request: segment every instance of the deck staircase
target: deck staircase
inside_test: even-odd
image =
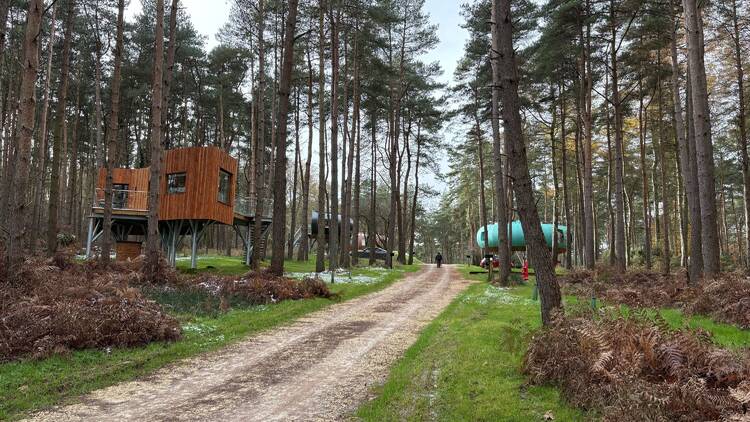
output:
[[[244,244],[243,250],[244,256],[248,257],[250,262],[254,257],[254,251],[257,250],[256,245],[253,245],[254,234],[255,230],[254,224],[249,224],[249,241]],[[265,250],[268,241],[268,237],[272,223],[268,220],[264,219],[261,223],[260,250]],[[247,251],[248,246],[249,244],[249,252]]]

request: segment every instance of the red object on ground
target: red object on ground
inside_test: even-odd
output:
[[[529,269],[528,260],[524,260],[522,270],[522,277],[524,281],[528,281],[529,277]]]
[[[488,268],[487,262],[487,258],[483,258],[480,262],[480,267],[483,268]],[[493,268],[499,268],[499,260],[493,258],[492,260],[492,264]]]

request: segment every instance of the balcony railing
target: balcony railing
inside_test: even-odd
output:
[[[120,190],[112,189],[113,199],[112,203],[113,210],[146,212],[148,209],[148,191]],[[234,203],[234,211],[242,215],[248,216],[252,216],[256,215],[256,206],[257,204],[256,195],[244,197],[236,196]],[[95,192],[95,197],[93,207],[95,209],[104,209],[105,203],[105,189],[97,188]],[[261,216],[265,218],[270,218],[273,213],[273,198],[268,198],[263,200]]]
[[[256,215],[257,203],[257,195],[251,195],[242,197],[238,195],[235,199],[234,210],[238,213],[245,216],[252,216]],[[270,218],[273,213],[273,198],[264,198],[262,205],[261,217]]]
[[[112,208],[115,210],[138,211],[148,211],[148,191],[121,190],[113,189],[112,192]],[[93,208],[98,209],[103,209],[105,206],[105,189],[97,188],[95,192],[95,196]]]

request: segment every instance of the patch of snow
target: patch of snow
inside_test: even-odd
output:
[[[338,270],[335,274],[335,281],[339,283],[369,284],[380,281],[382,277],[369,276],[363,275],[353,275],[347,270]],[[300,280],[306,278],[315,278],[316,276],[325,281],[329,281],[331,277],[331,272],[329,271],[319,273],[311,272],[295,272],[285,273],[286,277],[292,278]]]
[[[530,299],[521,297],[510,293],[511,288],[491,286],[490,284],[481,295],[469,296],[464,299],[465,304],[469,302],[485,305],[492,303],[495,304],[532,305],[536,303]]]

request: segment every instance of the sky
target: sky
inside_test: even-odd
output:
[[[425,60],[430,62],[439,61],[445,72],[442,79],[443,82],[449,82],[451,78],[457,62],[461,55],[464,44],[468,36],[466,31],[460,27],[462,20],[459,13],[460,2],[452,0],[426,0],[425,10],[430,16],[432,22],[438,25],[438,34],[440,41],[438,47],[425,56]],[[180,0],[181,6],[188,12],[197,31],[206,37],[206,46],[208,51],[218,44],[215,35],[226,21],[230,8],[231,0]],[[141,9],[141,0],[131,0],[126,10],[126,19],[131,20]]]
[[[461,27],[463,19],[460,15],[460,2],[455,0],[426,0],[424,10],[430,17],[431,22],[438,26],[439,45],[421,58],[425,62],[440,62],[444,74],[438,79],[444,83],[450,83],[457,63],[463,53],[463,48],[468,36],[467,31]],[[226,22],[230,10],[231,0],[180,0],[181,5],[188,13],[196,30],[206,37],[206,47],[209,51],[218,44],[215,35]],[[424,181],[439,192],[444,191],[446,186],[440,178],[433,174],[425,174]],[[141,0],[131,0],[126,10],[126,20],[132,20],[141,9]],[[442,155],[440,169],[447,170],[447,155],[451,152],[449,147],[446,153]],[[427,208],[433,208],[437,206],[437,197],[426,202]],[[450,138],[453,134],[447,128],[442,135],[446,138]]]

